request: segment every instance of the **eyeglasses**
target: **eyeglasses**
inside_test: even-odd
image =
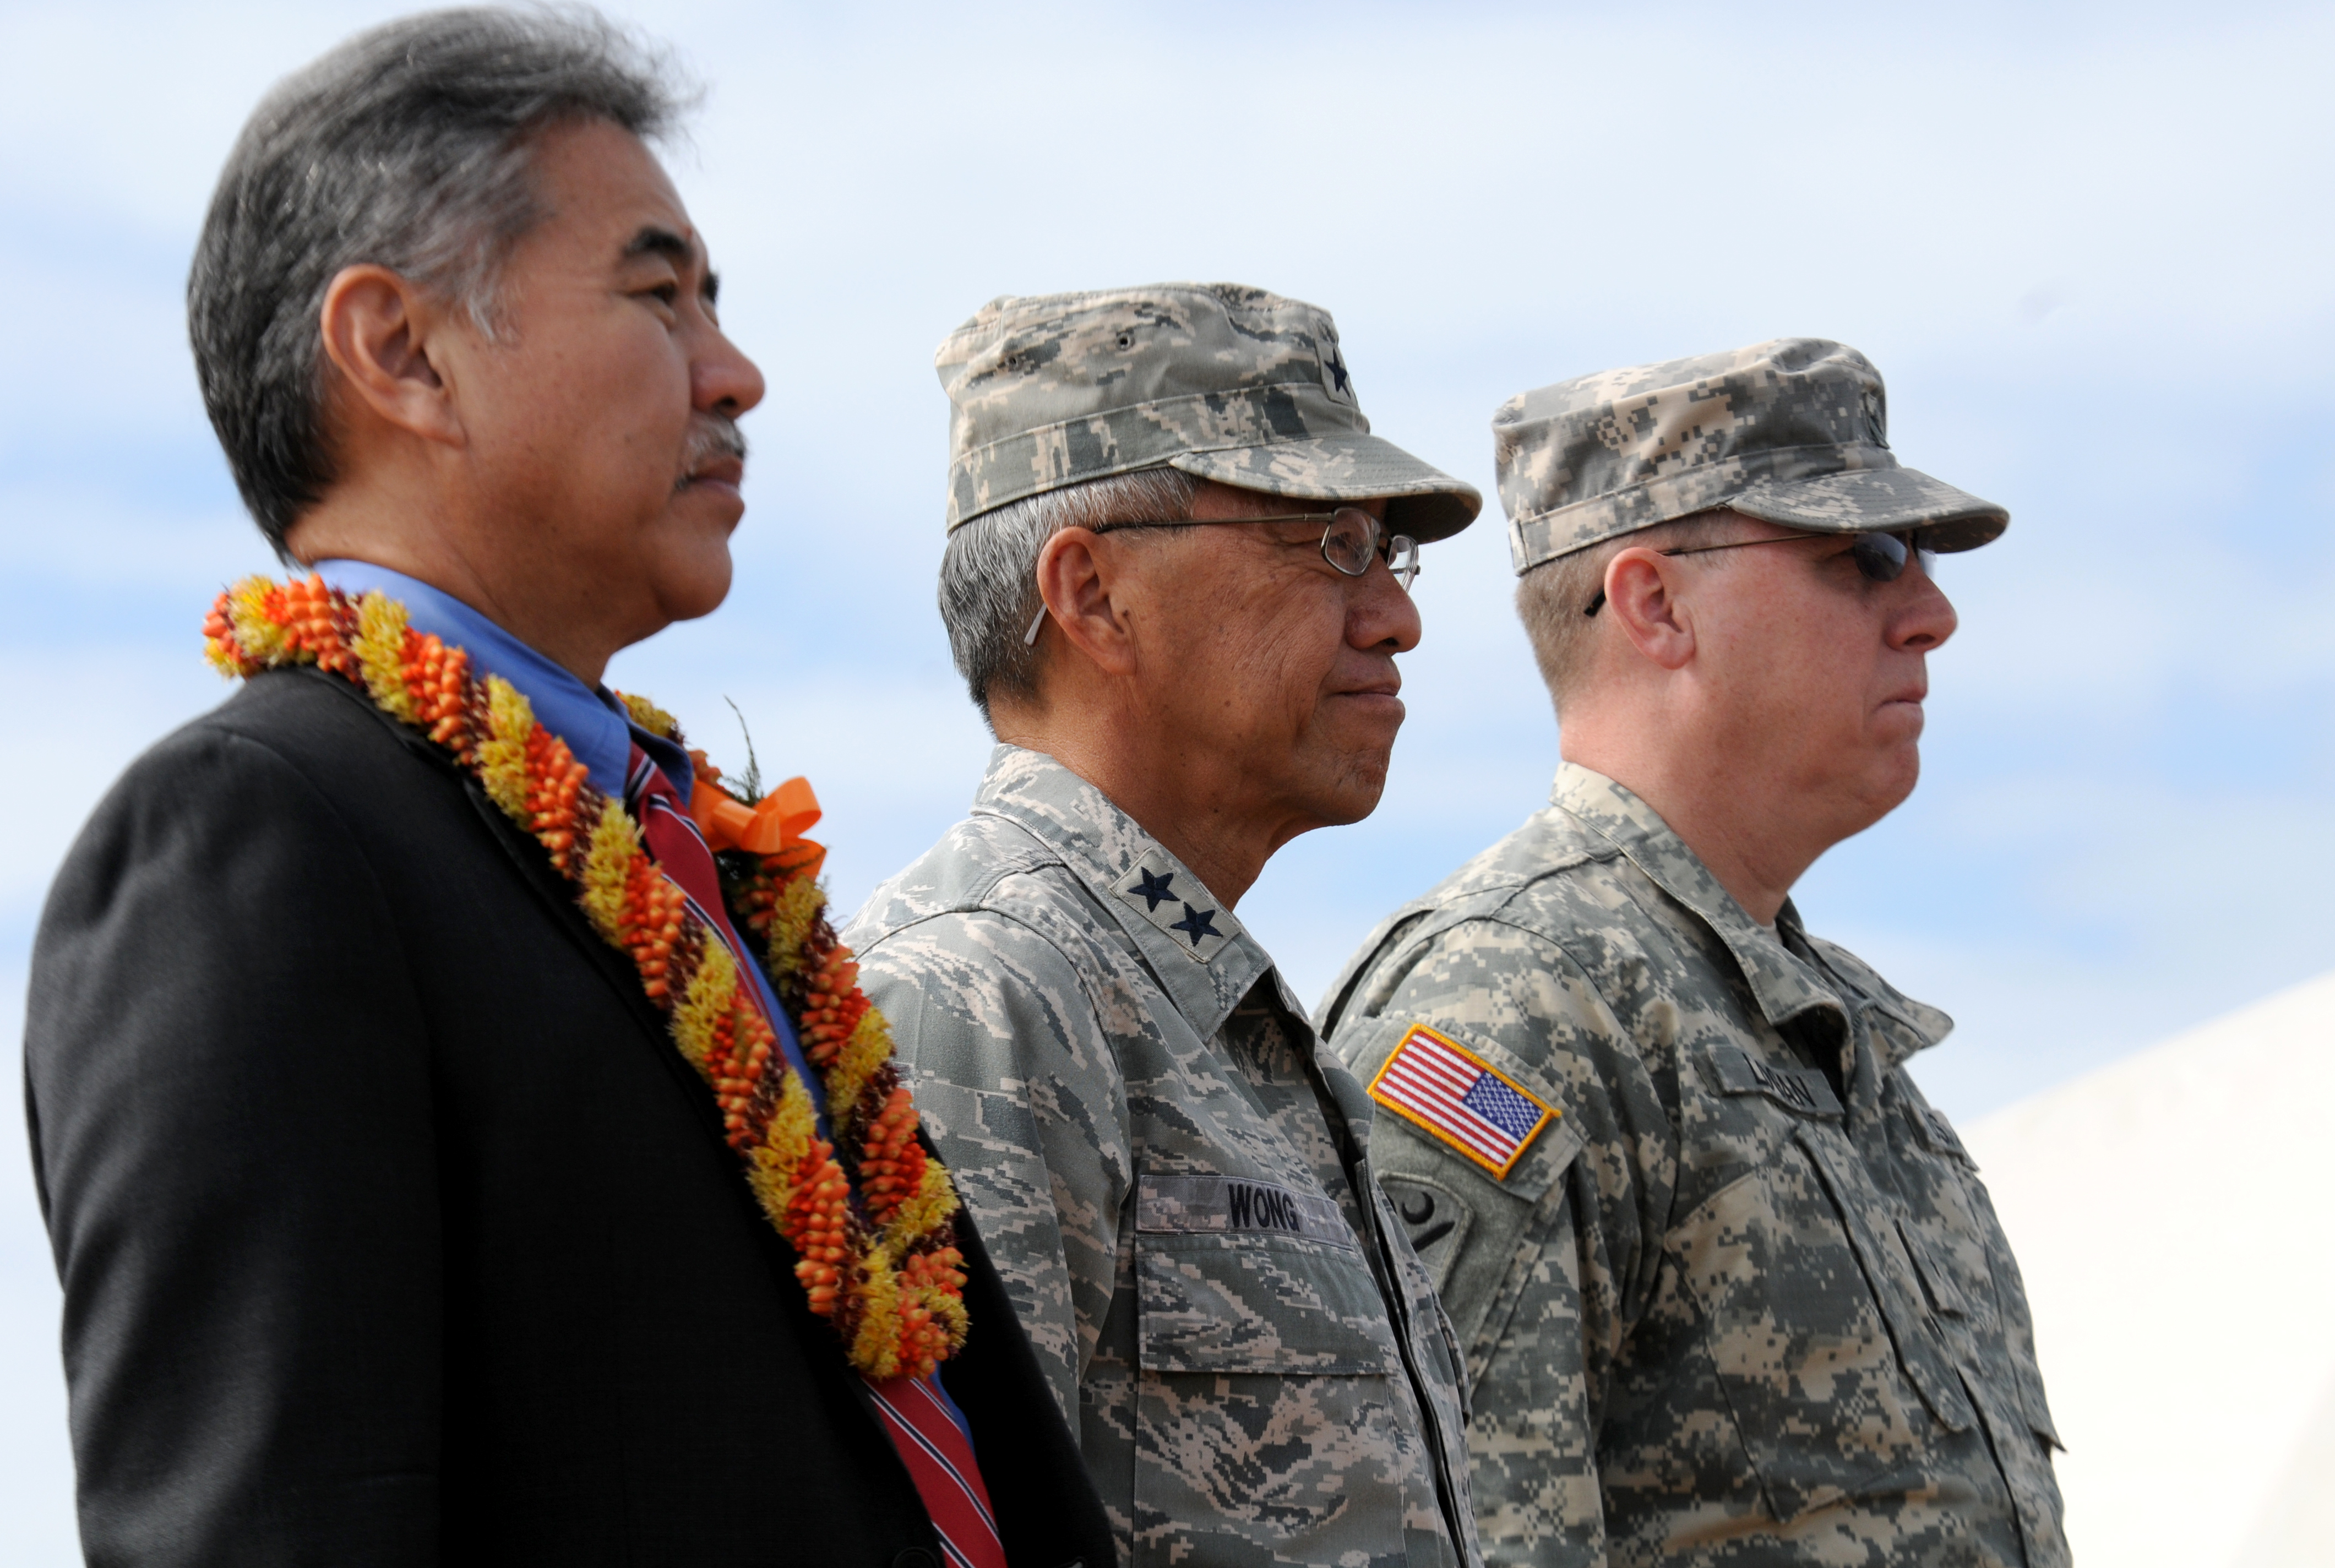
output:
[[[1892,583],[1901,576],[1909,559],[1917,557],[1925,576],[1934,576],[1936,551],[1923,543],[1927,530],[1912,529],[1896,532],[1864,531],[1847,536],[1851,542],[1850,555],[1862,576],[1875,583]],[[1828,534],[1809,532],[1733,541],[1722,544],[1671,549],[1660,552],[1666,557],[1678,557],[1779,543],[1839,537]],[[1595,616],[1607,600],[1602,586],[1583,612],[1585,616]]]
[[[1325,524],[1320,545],[1323,558],[1341,574],[1352,577],[1365,576],[1373,560],[1384,557],[1398,584],[1407,594],[1420,570],[1418,542],[1409,535],[1386,535],[1379,519],[1359,508],[1347,507],[1327,513],[1294,514],[1251,518],[1110,522],[1089,529],[1096,535],[1134,528],[1171,528],[1232,524],[1318,522]],[[1024,646],[1033,645],[1048,613],[1042,607],[1024,636]]]
[[[1090,530],[1098,535],[1121,529],[1293,522],[1319,522],[1324,525],[1320,549],[1324,559],[1342,574],[1356,578],[1366,575],[1374,558],[1385,558],[1399,585],[1408,591],[1419,571],[1418,543],[1409,536],[1387,534],[1381,522],[1361,508],[1345,507],[1328,513],[1293,514],[1271,517],[1107,523]]]

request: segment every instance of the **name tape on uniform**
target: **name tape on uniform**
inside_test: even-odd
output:
[[[1159,1234],[1272,1233],[1297,1236],[1356,1250],[1359,1245],[1337,1205],[1325,1196],[1305,1194],[1278,1184],[1215,1175],[1168,1176],[1144,1175],[1138,1180],[1137,1225],[1138,1232]]]
[[[1499,1179],[1505,1179],[1534,1139],[1562,1114],[1449,1038],[1422,1023],[1413,1023],[1368,1086],[1371,1099],[1437,1137]]]
[[[1788,1066],[1761,1060],[1735,1046],[1723,1046],[1712,1054],[1722,1090],[1729,1095],[1759,1094],[1799,1113],[1830,1117],[1841,1116],[1844,1110],[1825,1075],[1817,1070]]]

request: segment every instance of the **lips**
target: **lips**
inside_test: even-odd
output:
[[[694,469],[683,477],[683,484],[712,482],[736,487],[742,481],[744,467],[742,460],[735,457],[722,457]]]
[[[1399,695],[1400,681],[1390,682],[1381,682],[1335,692],[1333,697],[1363,702],[1372,711],[1381,711],[1399,715],[1406,711]]]
[[[1398,697],[1403,683],[1401,673],[1391,658],[1370,656],[1355,660],[1346,665],[1359,674],[1365,664],[1379,673],[1365,677],[1360,683],[1334,691],[1334,695],[1365,697]]]
[[[717,484],[734,489],[741,483],[747,450],[745,438],[733,421],[721,414],[701,413],[693,418],[681,474],[674,483],[676,492],[698,483]]]

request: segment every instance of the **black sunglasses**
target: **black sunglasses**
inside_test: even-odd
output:
[[[1851,557],[1862,576],[1875,583],[1890,583],[1901,576],[1909,559],[1918,557],[1925,576],[1934,576],[1935,550],[1923,544],[1925,530],[1911,529],[1899,532],[1862,531],[1849,536]],[[1678,557],[1778,543],[1839,537],[1822,533],[1800,533],[1662,551],[1664,557]],[[1584,612],[1585,616],[1595,616],[1607,600],[1602,586]]]

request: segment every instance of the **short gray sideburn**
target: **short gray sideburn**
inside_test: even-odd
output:
[[[940,574],[937,599],[957,669],[985,721],[990,720],[992,696],[1000,692],[1027,700],[1036,697],[1037,649],[1025,640],[1031,624],[1043,607],[1034,576],[1040,553],[1051,536],[1068,528],[1098,528],[1107,523],[1187,520],[1203,482],[1171,469],[1155,468],[1074,484],[1015,501],[967,521],[950,534]]]

